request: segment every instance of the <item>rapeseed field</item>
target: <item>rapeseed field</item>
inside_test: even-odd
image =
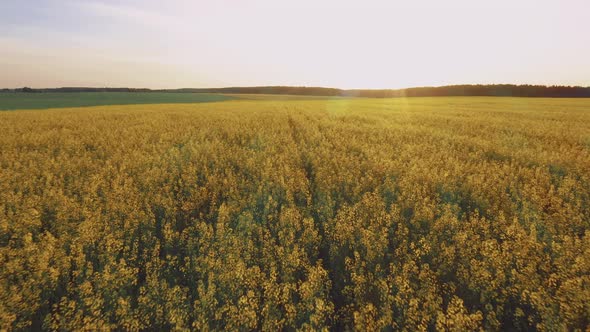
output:
[[[111,106],[33,111],[0,112],[0,330],[265,330],[338,330],[453,331],[500,330],[587,331],[590,325],[590,101],[583,99],[553,99],[442,97],[432,98],[297,100],[242,100],[213,103]]]

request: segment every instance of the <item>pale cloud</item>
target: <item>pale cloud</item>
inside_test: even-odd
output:
[[[71,5],[76,6],[82,10],[90,14],[102,17],[121,20],[129,24],[135,24],[153,26],[160,28],[182,28],[184,25],[176,18],[162,14],[156,11],[146,10],[140,7],[96,1],[82,1],[78,2],[72,2]]]
[[[0,37],[0,73],[0,87],[18,87],[27,86],[39,88],[57,86],[101,86],[169,88],[202,86],[210,84],[223,85],[230,83],[221,81],[203,71],[153,60],[148,57],[134,57],[110,53],[81,47],[75,48],[60,48],[48,49],[43,45],[33,45],[18,39]]]

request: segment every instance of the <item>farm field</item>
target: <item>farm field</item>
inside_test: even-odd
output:
[[[0,112],[0,329],[93,330],[285,330],[371,330],[444,331],[505,330],[584,331],[590,327],[590,99],[442,97],[432,98],[292,100],[236,100],[212,103],[110,106]]]
[[[111,105],[148,104],[187,103],[191,103],[221,101],[235,99],[234,97],[218,94],[196,93],[145,92],[68,92],[28,93],[0,92],[0,110],[37,109],[92,106]]]

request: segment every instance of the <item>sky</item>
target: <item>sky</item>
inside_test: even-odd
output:
[[[358,1],[336,0],[210,0],[0,0],[0,88],[31,87],[35,88],[70,86],[171,88],[281,85],[350,88],[395,88],[457,84],[500,83],[590,86],[590,0],[499,0],[491,1],[469,0],[421,0],[407,1],[366,0]]]

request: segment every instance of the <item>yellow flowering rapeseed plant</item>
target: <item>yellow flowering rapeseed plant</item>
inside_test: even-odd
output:
[[[117,106],[0,113],[0,330],[266,330],[348,330],[453,331],[496,330],[587,331],[590,325],[590,104],[589,100],[493,98],[419,98],[411,99],[385,99],[238,101],[208,104]]]

